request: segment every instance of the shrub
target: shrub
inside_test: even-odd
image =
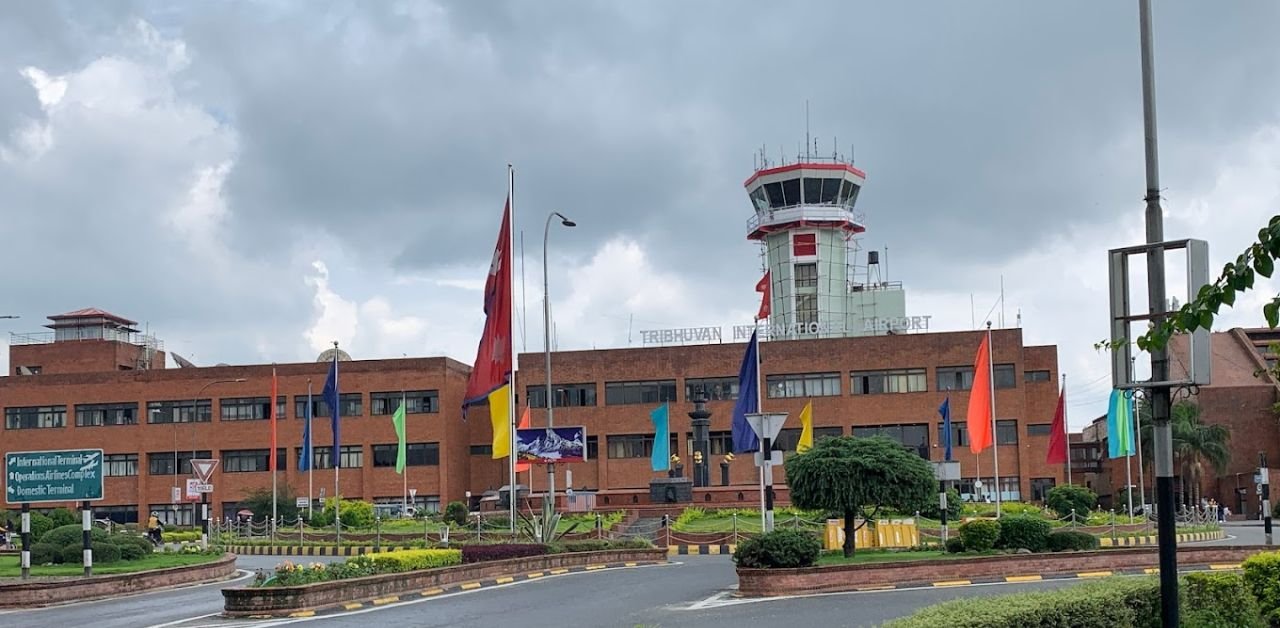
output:
[[[963,505],[960,492],[955,488],[948,488],[946,492],[947,498],[947,517],[948,521],[958,521]],[[927,507],[920,510],[920,515],[926,518],[937,520],[941,519],[941,507],[937,500],[932,500]]]
[[[1034,552],[1043,552],[1047,547],[1049,534],[1052,530],[1049,522],[1037,516],[1025,515],[1015,515],[1001,518],[999,536],[996,543],[997,547],[1008,549],[1025,549]]]
[[[32,512],[30,515],[30,533],[32,539],[42,539],[44,535],[56,527],[51,519],[42,513]],[[9,528],[20,532],[20,517],[14,517],[14,525]]]
[[[83,531],[80,524],[73,524],[56,527],[46,532],[43,536],[39,537],[39,542],[52,544],[61,547],[72,544],[80,547],[83,543]],[[92,528],[90,534],[91,542],[108,541],[109,535],[106,531],[99,528]]]
[[[466,526],[468,517],[468,510],[465,504],[460,501],[453,501],[448,503],[443,516],[443,520],[448,523],[458,526]]]
[[[688,526],[693,523],[702,519],[706,518],[707,514],[703,508],[697,507],[689,507],[684,509],[672,524],[672,531],[685,531]]]
[[[1244,583],[1256,599],[1263,615],[1274,625],[1280,624],[1280,551],[1260,553],[1250,557],[1242,563]]]
[[[125,560],[135,560],[150,554],[154,552],[154,547],[150,540],[135,534],[122,533],[113,535],[108,540],[122,548],[122,558]],[[138,555],[132,559],[133,552],[124,550],[127,547],[135,547],[138,551]]]
[[[495,544],[491,545],[466,545],[462,547],[462,563],[472,563],[543,555],[547,553],[549,547],[539,544]]]
[[[375,518],[372,504],[357,500],[342,500],[340,507],[341,523],[344,529],[351,528],[367,528],[372,526]],[[324,503],[322,510],[315,513],[310,522],[313,527],[326,527],[334,524],[334,507],[336,500],[332,498],[327,498]]]
[[[119,546],[106,541],[93,541],[91,545],[93,553],[93,560],[94,564],[108,564],[118,562],[122,559],[122,552]]]
[[[649,549],[653,547],[652,543],[643,538],[629,538],[616,540],[594,539],[563,542],[548,544],[549,553],[564,553],[632,549]]]
[[[777,530],[753,537],[739,544],[733,556],[734,563],[743,568],[799,568],[813,566],[821,550],[821,544],[815,536],[808,532],[796,530]]]
[[[1072,485],[1063,485],[1055,487],[1049,491],[1046,497],[1046,504],[1051,508],[1061,517],[1067,517],[1074,508],[1076,516],[1083,519],[1097,506],[1097,495],[1088,488]]]
[[[1159,624],[1159,585],[1157,579],[1147,578],[1140,579],[1118,578],[1052,591],[954,600],[926,608],[908,617],[888,622],[885,628],[950,628],[958,625],[979,626],[986,628],[1025,628],[1031,626],[1056,626],[1069,625],[1075,628],[1153,627]]]
[[[946,552],[951,553],[962,553],[965,549],[963,541],[959,536],[950,536],[946,542],[945,547]]]
[[[119,552],[121,560],[132,561],[141,559],[151,553],[150,546],[145,550],[136,544],[130,543],[120,543],[115,545]],[[97,560],[95,555],[95,561]]]
[[[403,572],[428,569],[458,565],[462,563],[462,550],[440,549],[421,549],[419,550],[402,550],[372,555],[373,564],[379,573]]]
[[[177,531],[173,532],[162,532],[162,540],[167,543],[195,542],[201,540],[201,533],[198,531]]]
[[[58,527],[70,525],[77,525],[79,528],[80,520],[80,516],[66,508],[58,508],[51,511],[47,515],[54,527]]]
[[[59,553],[62,559],[62,563],[71,565],[82,564],[83,560],[83,548],[81,543],[76,543],[63,546],[59,549]]]
[[[991,550],[995,545],[1000,536],[1001,524],[998,520],[990,519],[978,519],[966,523],[960,526],[959,533],[966,551],[983,552]]]
[[[1084,551],[1097,549],[1099,545],[1098,538],[1088,533],[1066,530],[1053,532],[1047,536],[1047,546],[1050,551],[1057,552],[1072,550]]]
[[[1189,616],[1185,623],[1189,626],[1220,626],[1236,628],[1262,628],[1263,624],[1257,602],[1246,586],[1242,575],[1234,573],[1191,573],[1186,576],[1184,590],[1186,598],[1185,608],[1192,609],[1198,615],[1194,623]]]
[[[34,543],[31,549],[31,565],[60,564],[62,560],[59,547],[55,545],[47,543]]]

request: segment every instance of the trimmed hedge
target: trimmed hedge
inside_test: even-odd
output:
[[[59,550],[62,564],[82,564],[83,560],[83,548],[81,543],[64,545]]]
[[[756,536],[739,543],[733,555],[733,560],[737,566],[745,568],[800,568],[813,566],[821,551],[821,544],[815,536],[808,532],[796,530],[776,530]]]
[[[1250,557],[1243,562],[1243,581],[1257,601],[1262,614],[1274,625],[1280,625],[1280,551],[1260,553]]]
[[[1265,628],[1257,602],[1245,584],[1243,577],[1236,573],[1190,573],[1185,576],[1184,587],[1186,615],[1183,623],[1190,628],[1200,627]]]
[[[83,532],[81,524],[72,524],[56,527],[39,537],[39,543],[47,543],[62,547],[70,544],[83,545]],[[96,527],[91,529],[90,534],[91,542],[109,542],[109,534],[104,530]]]
[[[154,552],[155,546],[148,539],[136,534],[126,533],[119,533],[111,536],[109,540],[113,543],[121,547],[125,560],[135,560],[136,558],[128,558],[129,551],[125,550],[126,547],[135,547],[138,551],[138,557],[143,557]]]
[[[372,556],[373,564],[379,573],[387,573],[411,571],[458,565],[462,563],[462,550],[434,549],[423,549],[421,550],[403,550],[376,554]]]
[[[1047,546],[1050,551],[1057,552],[1072,550],[1083,551],[1098,549],[1099,541],[1097,537],[1087,533],[1076,531],[1065,530],[1051,533],[1047,538]]]
[[[947,539],[945,546],[946,553],[960,553],[965,551],[963,540],[958,536],[952,536]]]
[[[978,519],[963,524],[959,529],[959,533],[966,551],[983,552],[993,549],[1001,534],[1001,524],[999,520],[989,519]]]
[[[122,559],[122,552],[119,546],[105,541],[93,541],[91,544],[94,564],[108,564],[118,562]],[[76,546],[81,552],[83,547]]]
[[[463,564],[544,555],[548,552],[548,546],[539,544],[495,544],[491,545],[464,545],[461,550],[461,558]]]
[[[1155,628],[1160,624],[1158,579],[1115,578],[1054,591],[1027,593],[1004,596],[959,599],[926,608],[908,617],[885,623],[885,628],[952,628],[959,626],[978,628],[1045,628],[1069,625],[1075,628],[1115,628],[1120,627]]]
[[[567,553],[629,549],[649,549],[654,546],[647,539],[639,538],[613,540],[601,539],[591,539],[548,544],[548,553]]]
[[[34,543],[31,549],[31,565],[62,564],[62,559],[59,546],[47,543]]]
[[[1048,538],[1052,530],[1051,525],[1048,521],[1038,516],[1018,515],[1013,515],[1001,518],[999,537],[996,543],[996,547],[1004,549],[1024,549],[1034,552],[1043,552],[1048,546]]]
[[[176,531],[174,532],[162,532],[162,538],[163,542],[168,543],[193,542],[202,540],[200,531]]]

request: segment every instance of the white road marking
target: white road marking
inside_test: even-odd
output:
[[[226,586],[253,577],[254,573],[243,569],[237,569],[236,573],[242,574],[234,579],[192,584],[185,584],[147,590],[128,594],[60,604],[55,604],[41,607],[0,611],[0,615],[23,613],[34,613],[44,611],[71,608],[84,605],[107,603],[109,602],[160,593],[211,586]]]

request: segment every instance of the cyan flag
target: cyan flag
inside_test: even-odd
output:
[[[734,453],[752,452],[759,450],[759,440],[746,419],[746,415],[759,412],[758,394],[759,378],[758,365],[758,344],[757,333],[753,331],[740,368],[738,394],[732,417],[732,437]]]
[[[1108,449],[1108,458],[1118,458],[1135,454],[1132,415],[1130,408],[1130,401],[1122,390],[1113,390],[1111,394],[1107,419]]]
[[[669,444],[670,439],[669,432],[669,405],[665,403],[651,411],[650,418],[654,426],[654,442],[651,457],[651,468],[655,471],[663,471],[669,468],[670,455]]]
[[[302,445],[298,467],[298,471],[310,471],[313,458],[311,432],[312,406],[312,397],[310,391],[310,382],[305,414],[305,419]]]
[[[338,368],[336,350],[322,393],[322,399],[329,405],[334,442],[332,452],[330,457],[334,468],[340,468],[340,438]]]
[[[945,450],[945,454],[944,461],[952,461],[952,427],[949,406],[949,395],[939,408],[938,411],[942,418],[943,422],[943,438]]]

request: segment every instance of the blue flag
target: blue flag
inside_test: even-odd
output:
[[[945,446],[945,454],[944,461],[952,461],[952,428],[949,404],[949,395],[941,405],[938,410],[943,420],[943,434],[942,438]]]
[[[650,418],[655,428],[651,459],[651,467],[655,472],[669,469],[670,454],[669,445],[670,438],[669,433],[669,405],[665,403],[651,411]]]
[[[332,429],[334,441],[331,459],[334,468],[340,468],[340,440],[338,367],[336,351],[322,393],[322,398],[329,406],[331,417]]]
[[[753,331],[739,372],[739,390],[732,417],[732,429],[733,453],[753,452],[759,450],[759,440],[746,419],[746,415],[759,412],[758,388],[759,384],[758,359],[758,344],[757,333]]]
[[[303,440],[298,467],[298,471],[310,471],[313,458],[311,433],[312,405],[312,400],[309,381],[308,385],[309,387],[307,402],[305,410],[305,419],[303,435]]]

